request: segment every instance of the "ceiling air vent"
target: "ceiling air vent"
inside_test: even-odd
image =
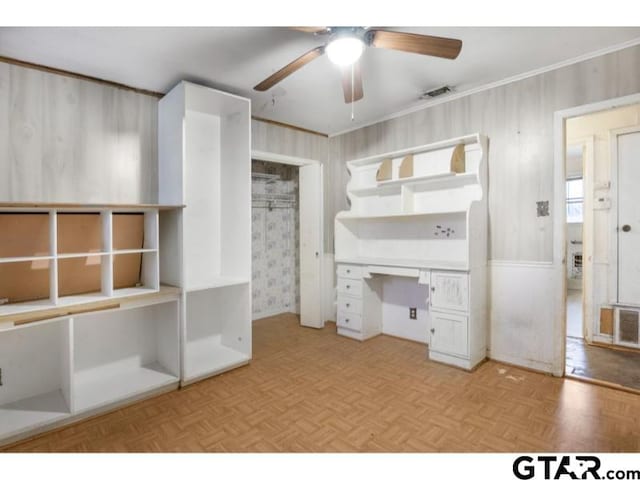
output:
[[[441,87],[440,87],[423,93],[420,98],[425,99],[434,98],[453,91],[452,87],[446,85]]]

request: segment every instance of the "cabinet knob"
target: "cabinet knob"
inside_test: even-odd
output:
[[[435,328],[431,328],[430,331],[433,335],[435,332]]]
[[[347,273],[351,273],[351,270],[349,269],[346,270]]]
[[[432,292],[435,292],[435,286],[432,286],[431,289]]]
[[[631,226],[627,224],[626,224],[622,226],[622,230],[623,232],[627,232],[631,231]]]
[[[350,289],[351,286],[350,285],[346,285],[346,288],[349,289]]]
[[[344,320],[346,321],[344,322],[349,323],[349,319],[348,318]]]
[[[346,303],[346,307],[349,308],[350,307],[350,303]]]

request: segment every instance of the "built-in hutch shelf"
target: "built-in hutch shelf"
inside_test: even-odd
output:
[[[159,264],[162,257],[159,212],[180,211],[180,205],[111,205],[0,203],[0,299],[0,364],[2,383],[0,390],[0,443],[6,443],[113,408],[132,401],[176,388],[180,380],[180,332],[179,328],[180,288],[160,284]]]
[[[337,266],[338,285],[345,284],[345,289],[338,288],[338,332],[361,341],[382,332],[382,317],[380,311],[384,302],[384,275],[412,277],[422,284],[429,286],[429,355],[432,359],[471,369],[486,357],[487,303],[486,299],[487,227],[487,170],[486,163],[487,139],[481,135],[476,134],[346,162],[351,176],[346,192],[351,209],[338,213],[335,220],[335,259]]]
[[[161,265],[161,280],[182,287],[182,316],[183,335],[182,352],[183,385],[247,364],[251,358],[251,190],[250,100],[187,82],[180,82],[159,102],[159,197],[161,202],[186,204],[184,211],[162,213],[162,223],[176,233],[166,246],[171,253]]]
[[[159,261],[159,211],[180,209],[174,205],[99,205],[0,203],[0,327],[17,314],[24,323],[32,312],[35,318],[44,318],[50,309],[56,317],[57,308],[91,304],[107,305],[105,301],[156,292],[160,289]]]

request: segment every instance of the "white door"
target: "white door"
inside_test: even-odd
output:
[[[299,167],[299,171],[300,255],[300,325],[317,328],[321,328],[325,325],[322,309],[322,265],[323,243],[322,165],[318,164],[312,164]]]
[[[618,266],[618,302],[625,304],[640,304],[640,206],[638,188],[640,184],[640,132],[618,135]]]

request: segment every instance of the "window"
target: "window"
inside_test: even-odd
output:
[[[571,178],[566,180],[566,206],[567,210],[566,214],[567,218],[567,223],[583,223],[583,207],[584,203],[583,178]]]

